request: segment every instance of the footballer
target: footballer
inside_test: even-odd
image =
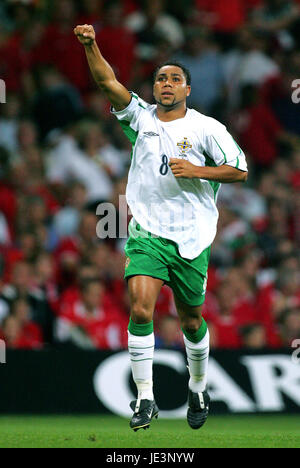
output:
[[[179,63],[169,62],[155,70],[153,92],[156,105],[149,105],[133,92],[129,92],[117,79],[112,68],[102,55],[96,42],[94,28],[88,24],[75,27],[74,33],[84,47],[91,72],[98,86],[112,105],[112,110],[132,144],[132,159],[128,177],[126,196],[133,217],[129,225],[129,237],[125,249],[126,257],[125,274],[128,284],[131,307],[131,314],[128,329],[128,345],[134,381],[137,387],[137,399],[131,403],[133,415],[129,426],[134,430],[149,428],[152,419],[158,416],[158,410],[153,393],[153,359],[155,342],[153,324],[153,316],[156,302],[162,286],[166,284],[172,288],[186,348],[190,378],[189,383],[187,421],[192,429],[200,429],[208,418],[210,398],[207,389],[207,375],[209,355],[209,331],[202,315],[202,308],[205,298],[210,250],[216,234],[218,217],[216,202],[221,183],[243,182],[247,180],[247,165],[244,153],[224,126],[216,120],[187,107],[186,101],[191,92],[191,79],[189,71]]]

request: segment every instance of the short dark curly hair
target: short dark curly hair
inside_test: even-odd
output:
[[[158,66],[155,70],[153,74],[153,82],[155,82],[157,75],[160,69],[165,66],[175,66],[182,69],[183,72],[186,78],[187,85],[190,86],[191,84],[191,74],[189,70],[182,64],[180,62],[174,61],[168,61]]]

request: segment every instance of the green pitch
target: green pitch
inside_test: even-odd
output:
[[[148,431],[141,430],[136,433],[129,429],[128,421],[117,417],[109,416],[27,416],[0,417],[0,448],[100,448],[224,448],[228,447],[233,448],[300,448],[300,431],[299,416],[269,416],[211,416],[205,426],[199,431],[192,431],[184,420],[155,420]]]

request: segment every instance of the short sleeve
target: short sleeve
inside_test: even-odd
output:
[[[145,109],[150,106],[144,101],[135,93],[131,92],[132,98],[129,105],[124,109],[120,111],[117,111],[112,108],[111,109],[112,114],[116,116],[119,121],[124,121],[128,122],[135,131],[139,131],[139,121],[142,114]]]
[[[139,96],[132,92],[131,91],[132,98],[129,105],[124,109],[120,111],[117,111],[112,108],[111,109],[112,114],[116,116],[120,123],[125,134],[133,146],[137,139],[140,127],[141,118],[146,111],[149,106],[146,102],[142,100]]]
[[[205,151],[210,159],[218,166],[225,164],[243,171],[248,172],[246,158],[244,153],[232,136],[227,130],[225,126],[215,120],[216,124],[206,133],[205,144]]]

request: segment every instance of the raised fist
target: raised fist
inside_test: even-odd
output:
[[[74,32],[81,44],[86,45],[84,46],[89,46],[93,44],[95,40],[95,31],[93,27],[93,26],[85,24],[86,25],[78,25],[74,30]]]

